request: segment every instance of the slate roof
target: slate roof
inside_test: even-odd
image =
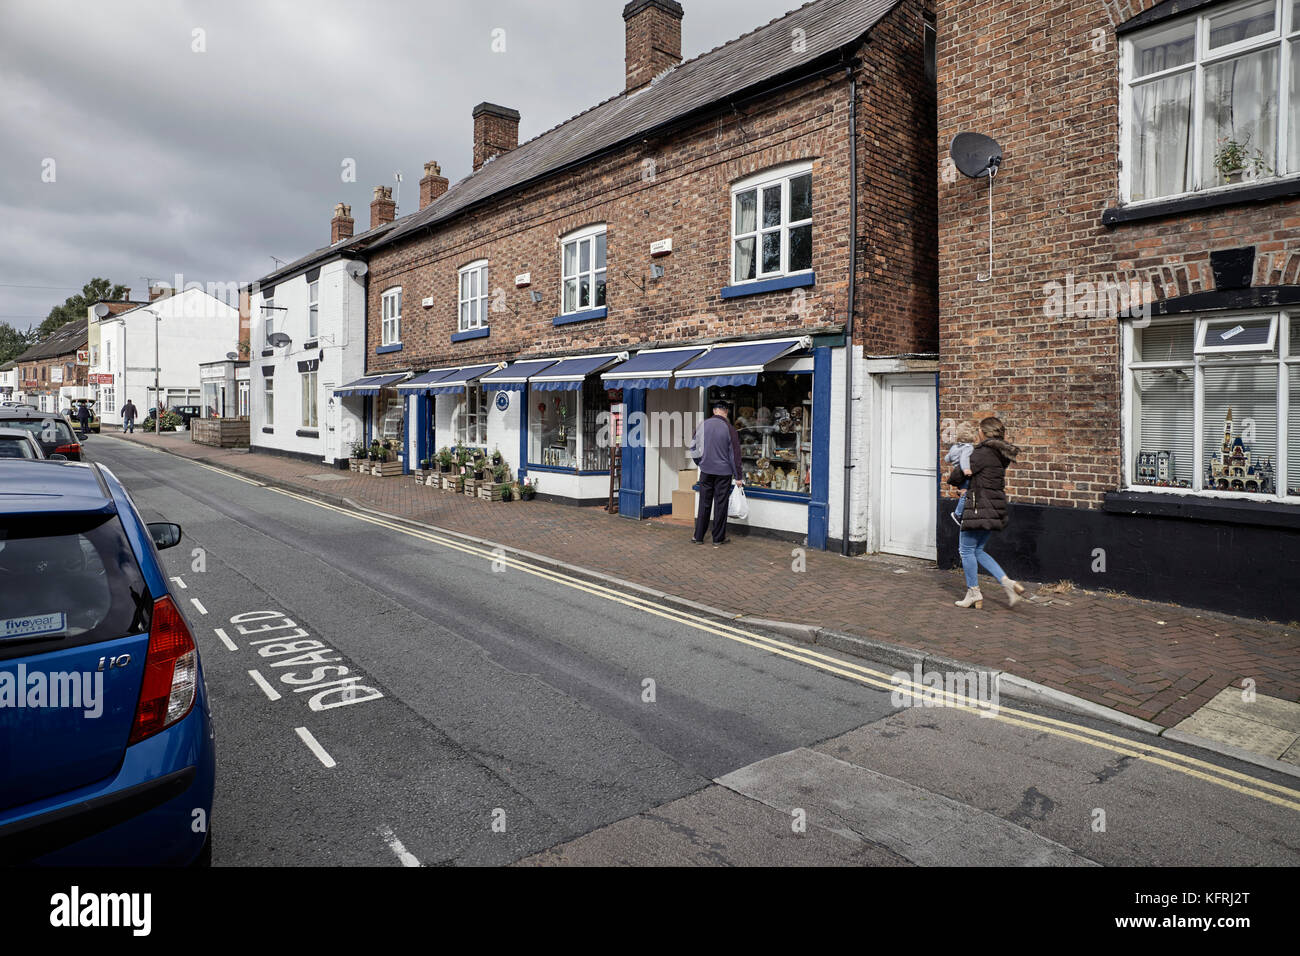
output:
[[[803,68],[862,39],[900,0],[816,0],[728,43],[674,67],[643,89],[615,96],[489,162],[424,209],[395,221],[393,228],[368,246],[375,249],[396,242],[427,226],[446,220],[476,203],[564,168],[602,151],[644,135],[664,125]],[[801,50],[793,41],[795,29],[803,30]]]
[[[394,227],[396,223],[387,223],[365,231],[338,243],[319,248],[289,263],[258,279],[257,283],[260,287],[271,286],[304,270],[317,262],[324,262],[347,252],[357,252],[366,247],[375,239],[382,236]]]
[[[26,362],[43,360],[74,352],[88,344],[88,327],[85,319],[74,319],[51,333],[16,358],[14,362]]]

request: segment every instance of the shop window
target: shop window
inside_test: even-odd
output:
[[[581,440],[581,471],[608,471],[611,464],[611,450],[607,439],[603,442],[598,441],[602,431],[602,421],[605,425],[604,431],[608,434],[609,413],[612,405],[609,393],[599,376],[593,375],[585,380],[581,394],[580,414],[582,423]]]
[[[562,242],[562,314],[566,314],[604,307],[606,303],[606,227],[602,225],[582,230],[567,237]]]
[[[264,392],[265,424],[269,426],[274,424],[274,380],[272,376],[266,376],[264,379]]]
[[[544,391],[530,388],[529,431],[529,464],[543,466],[573,469],[577,467],[578,443],[578,411],[580,393],[575,391]]]
[[[787,167],[742,181],[732,188],[732,276],[735,283],[765,279],[807,271],[812,268],[812,237],[813,203],[811,165],[805,163],[795,167]]]
[[[318,397],[317,380],[318,372],[312,371],[301,374],[302,403],[302,426],[306,428],[318,428]]]
[[[376,401],[376,425],[378,438],[396,443],[402,441],[405,406],[404,396],[394,388],[381,389]]]
[[[248,418],[250,414],[250,382],[241,380],[238,384],[238,416],[241,418]]]
[[[484,260],[472,264],[459,271],[459,331],[467,331],[488,325],[487,311],[488,303],[488,263]]]
[[[383,292],[381,303],[381,345],[386,346],[401,343],[401,301],[402,291],[400,287]]]
[[[705,409],[721,398],[732,406],[732,419],[740,435],[744,477],[747,485],[754,488],[805,494],[810,494],[812,453],[812,375],[780,372],[759,373],[755,386],[716,386],[707,389]]]
[[[482,386],[474,385],[466,388],[464,393],[457,397],[457,402],[452,413],[452,429],[457,443],[469,446],[486,447],[487,443],[486,431],[487,427],[488,407],[485,391]]]
[[[1300,172],[1300,151],[1296,128],[1300,102],[1296,54],[1300,49],[1300,15],[1293,0],[1251,0],[1229,6],[1221,5],[1138,32],[1124,42],[1125,200],[1141,201]],[[1289,131],[1286,143],[1278,140],[1284,117]],[[1290,61],[1286,76],[1280,65]]]
[[[1300,395],[1296,394],[1300,368],[1300,320],[1277,314],[1181,319],[1129,330],[1127,386],[1130,415],[1130,485],[1182,490],[1210,495],[1253,496],[1294,500],[1300,481]],[[1278,336],[1281,321],[1289,322],[1290,335]]]

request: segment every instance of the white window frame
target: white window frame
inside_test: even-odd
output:
[[[816,215],[796,221],[789,220],[790,204],[790,180],[812,173],[812,162],[806,161],[763,171],[736,182],[731,186],[728,210],[730,242],[728,285],[742,285],[792,275],[814,272],[811,260],[808,268],[789,271],[789,234],[791,229],[815,225]],[[755,229],[742,233],[736,233],[736,205],[738,195],[752,190],[756,192]],[[750,237],[755,238],[755,278],[736,279],[736,246],[738,241]],[[781,188],[781,217],[778,226],[764,227],[762,223],[762,190],[776,186]],[[762,237],[765,233],[780,233],[781,249],[779,268],[775,271],[767,272],[762,271]]]
[[[466,386],[463,393],[457,397],[457,404],[452,413],[456,443],[469,447],[487,448],[487,425],[489,410],[486,394],[483,386],[475,384]]]
[[[1244,315],[1219,318],[1206,317],[1197,323],[1194,353],[1198,355],[1218,355],[1255,352],[1272,352],[1276,342],[1278,323],[1278,313],[1263,315]],[[1245,321],[1269,320],[1268,340],[1264,343],[1251,345],[1234,345],[1230,343],[1223,345],[1206,344],[1206,337],[1212,325],[1222,325],[1234,320]]]
[[[261,314],[263,322],[263,329],[262,344],[263,348],[269,347],[269,337],[275,331],[274,324],[274,319],[275,315],[274,308],[274,296],[264,297],[261,307]]]
[[[308,371],[300,373],[302,378],[301,388],[302,392],[302,428],[318,428],[318,371]]]
[[[560,276],[559,291],[561,315],[575,314],[601,308],[608,308],[608,247],[607,224],[603,223],[576,230],[560,238]],[[591,301],[585,306],[580,305],[575,296],[575,308],[565,309],[564,294],[566,282],[571,279],[581,280],[585,277],[590,281]],[[605,235],[606,257],[606,267],[596,268],[595,237]],[[578,270],[571,274],[565,272],[565,249],[571,245],[578,245],[578,250],[575,258]],[[596,279],[597,273],[605,275],[606,293],[605,304],[595,305]],[[589,260],[590,268],[584,271],[581,268],[581,244],[590,243],[591,252]]]
[[[314,340],[318,337],[319,321],[319,279],[308,283],[308,307],[307,340]]]
[[[1205,192],[1229,191],[1263,181],[1258,178],[1243,178],[1242,182],[1211,186],[1213,169],[1203,170],[1202,125],[1202,96],[1205,69],[1221,61],[1271,47],[1278,47],[1277,138],[1270,164],[1275,172],[1262,180],[1275,181],[1300,175],[1300,169],[1290,169],[1288,151],[1290,128],[1289,80],[1293,46],[1300,46],[1300,22],[1292,22],[1292,0],[1275,0],[1274,30],[1270,34],[1251,38],[1210,51],[1208,21],[1252,4],[1258,0],[1244,0],[1235,4],[1215,5],[1163,21],[1148,28],[1123,37],[1120,43],[1120,140],[1119,185],[1122,202],[1136,206],[1146,203],[1162,202]],[[1131,200],[1131,171],[1137,159],[1132,155],[1132,93],[1134,88],[1183,74],[1192,73],[1192,97],[1191,110],[1192,164],[1191,189],[1183,192]],[[1195,18],[1194,62],[1153,73],[1134,80],[1134,41]]]
[[[381,297],[381,346],[385,346],[401,344],[401,316],[402,288],[398,286],[384,291]]]
[[[263,375],[263,388],[264,404],[265,424],[269,426],[274,426],[274,376]]]
[[[488,308],[488,260],[482,259],[471,263],[458,270],[458,331],[468,331],[488,326],[487,312]]]
[[[1290,332],[1292,318],[1300,315],[1300,309],[1285,308],[1274,314],[1274,328],[1281,328],[1276,354],[1234,358],[1221,352],[1198,354],[1194,348],[1191,359],[1131,361],[1137,343],[1133,321],[1122,322],[1123,393],[1121,410],[1124,457],[1122,464],[1122,484],[1127,491],[1204,498],[1262,501],[1300,507],[1300,496],[1288,496],[1287,487],[1297,478],[1288,474],[1289,443],[1300,438],[1289,435],[1290,369],[1300,367],[1300,341],[1293,341]],[[1277,449],[1274,458],[1275,494],[1257,493],[1204,488],[1205,447],[1204,392],[1204,369],[1216,367],[1275,368],[1277,384]],[[1193,434],[1192,489],[1136,484],[1133,474],[1138,450],[1134,420],[1134,372],[1159,369],[1179,369],[1191,376],[1193,383]],[[1196,323],[1193,342],[1198,344],[1203,338],[1204,325],[1233,318],[1256,319],[1264,317],[1259,313],[1209,313],[1152,318],[1145,327]]]

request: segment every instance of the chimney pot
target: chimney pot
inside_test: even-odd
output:
[[[474,144],[473,169],[477,172],[488,160],[518,147],[518,130],[520,115],[516,110],[483,101],[473,109],[474,127]]]
[[[424,163],[424,175],[420,182],[420,200],[419,207],[421,211],[448,191],[449,185],[449,180],[441,175],[440,166],[435,160]]]
[[[336,204],[334,215],[331,221],[331,245],[353,236],[355,222],[351,215],[350,205],[341,202]]]
[[[633,0],[624,7],[626,93],[648,86],[655,77],[682,61],[681,24],[684,13],[682,6],[674,0]]]
[[[392,198],[392,186],[376,186],[373,190],[373,197],[370,207],[370,228],[373,229],[380,225],[391,222],[395,219],[396,205]]]

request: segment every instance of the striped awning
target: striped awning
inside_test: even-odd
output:
[[[483,375],[501,368],[503,363],[490,363],[461,367],[440,379],[427,391],[431,394],[437,395],[444,394],[451,394],[463,391],[468,385],[475,384]]]
[[[529,384],[536,389],[544,391],[572,391],[581,389],[586,378],[628,358],[627,352],[596,355],[576,356],[561,359],[541,373],[530,377]]]
[[[687,388],[719,386],[755,385],[758,377],[768,364],[791,353],[812,346],[810,337],[793,338],[717,345],[675,372],[675,388]]]
[[[628,360],[603,373],[602,378],[609,388],[641,389],[667,389],[671,387],[671,379],[677,369],[708,351],[707,346],[694,346],[647,350],[640,351]]]
[[[557,363],[559,359],[544,359],[516,362],[512,363],[504,368],[484,376],[480,379],[479,384],[486,389],[497,391],[523,391],[527,389],[530,377],[539,374]]]
[[[334,391],[334,396],[373,396],[378,395],[381,389],[392,386],[406,378],[406,373],[396,374],[368,376],[338,387]]]

